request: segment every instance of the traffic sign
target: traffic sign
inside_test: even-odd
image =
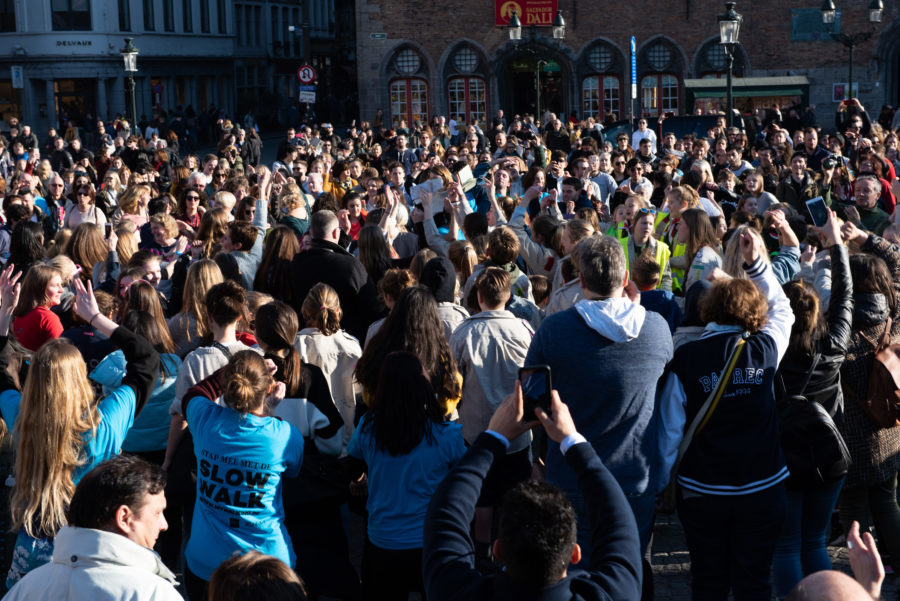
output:
[[[317,76],[316,71],[311,65],[305,64],[298,68],[297,77],[300,82],[304,84],[309,84],[315,81]]]
[[[298,101],[301,103],[316,103],[316,92],[300,91],[298,95]]]
[[[314,84],[302,84],[298,85],[298,90],[302,92],[315,92],[317,88],[318,87]]]

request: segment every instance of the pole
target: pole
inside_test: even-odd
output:
[[[131,122],[131,126],[134,131],[137,125],[136,114],[135,82],[132,74],[125,78],[125,88],[128,118]]]
[[[540,79],[541,67],[544,62],[543,59],[537,59],[536,64],[536,119],[539,130],[542,124],[542,116],[540,108],[541,90],[541,83]]]
[[[849,49],[849,75],[848,73],[849,78],[848,89],[849,87],[847,98],[851,100],[854,96],[853,89],[853,74],[854,48],[855,44],[851,41],[848,45]]]
[[[727,92],[727,125],[730,129],[733,125],[733,62],[734,56],[733,49],[726,45],[727,73],[727,80],[726,84]]]

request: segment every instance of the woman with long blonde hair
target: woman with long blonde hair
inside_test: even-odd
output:
[[[223,208],[217,207],[206,212],[202,217],[195,241],[195,245],[200,245],[200,256],[207,258],[213,258],[220,248],[220,242],[226,232],[227,226],[230,220],[230,212]]]
[[[35,353],[21,393],[8,373],[6,347],[9,322],[21,290],[10,266],[0,276],[0,411],[7,426],[13,429],[16,442],[15,482],[11,502],[12,523],[18,533],[13,561],[6,583],[10,588],[32,569],[50,561],[55,534],[66,523],[66,511],[78,481],[97,464],[118,453],[126,434],[149,397],[158,373],[159,356],[148,342],[102,315],[90,287],[86,289],[77,278],[75,308],[77,314],[121,348],[129,364],[122,385],[96,403],[81,352],[66,339],[51,340]]]
[[[177,355],[182,358],[201,345],[210,332],[205,302],[206,295],[210,288],[224,281],[220,268],[213,259],[202,259],[192,264],[188,270],[183,292],[181,310],[167,321]]]

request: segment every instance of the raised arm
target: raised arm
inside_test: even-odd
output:
[[[780,362],[787,349],[791,330],[794,320],[794,316],[788,300],[771,267],[759,254],[752,237],[748,234],[742,234],[740,241],[742,255],[744,259],[743,267],[748,276],[766,297],[768,304],[767,321],[761,331],[771,336],[776,344],[778,362]]]
[[[89,282],[87,289],[77,277],[75,283],[76,292],[75,309],[78,316],[100,331],[122,350],[127,362],[127,370],[122,382],[134,390],[136,398],[135,415],[139,414],[152,392],[159,373],[159,354],[146,339],[117,324],[100,313]]]
[[[817,228],[825,239],[831,259],[831,288],[829,302],[825,313],[828,325],[827,337],[832,349],[839,352],[845,352],[848,345],[851,333],[852,317],[854,303],[853,296],[853,285],[849,265],[849,250],[842,242],[841,235],[834,212],[829,209],[829,217],[825,225],[821,228]]]

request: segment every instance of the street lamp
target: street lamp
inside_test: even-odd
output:
[[[125,38],[125,47],[120,50],[123,58],[124,65],[124,69],[127,75],[125,80],[126,110],[127,116],[131,123],[132,130],[136,132],[136,126],[137,122],[136,115],[136,103],[134,73],[138,72],[137,65],[137,57],[140,50],[132,45],[133,38]]]
[[[836,16],[836,8],[833,0],[824,0],[821,7],[822,19],[832,39],[841,43],[849,49],[848,88],[846,92],[848,98],[853,98],[853,63],[854,49],[856,45],[871,38],[875,25],[882,21],[884,7],[882,0],[872,0],[868,7],[868,20],[872,25],[872,31],[853,34],[837,33],[833,32]]]
[[[733,70],[734,54],[739,42],[740,27],[743,17],[734,10],[735,2],[726,2],[726,13],[718,15],[718,20],[720,36],[720,43],[725,50],[727,65],[727,79],[726,83],[727,97],[727,125],[730,129],[733,125]]]
[[[539,52],[529,47],[519,49],[536,57],[535,76],[536,102],[535,120],[539,127],[541,117],[540,106],[541,84],[541,68],[549,63]],[[522,25],[516,10],[513,10],[507,26],[508,36],[517,48],[522,36]],[[558,9],[551,25],[552,39],[558,43],[565,38],[565,22],[560,11]],[[534,41],[537,37],[536,26],[532,24],[529,28],[529,38]]]

